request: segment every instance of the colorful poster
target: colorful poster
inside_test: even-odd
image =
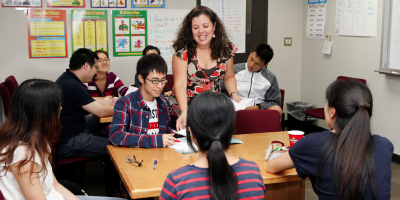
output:
[[[43,7],[42,4],[42,0],[2,0],[2,7],[36,7],[40,8]]]
[[[126,1],[128,0],[91,0],[91,8],[126,8]]]
[[[131,0],[131,8],[165,8],[165,0]]]
[[[47,0],[47,7],[60,7],[67,8],[65,7],[78,8],[85,8],[85,0]]]
[[[147,11],[143,10],[112,10],[113,28],[113,56],[119,57],[120,56],[142,56],[142,52],[147,45],[148,38],[147,27]]]
[[[306,34],[308,39],[325,39],[324,28],[325,30],[326,14],[326,0],[308,0],[308,14],[307,19]]]
[[[28,36],[29,58],[67,58],[68,56],[67,42],[66,27],[66,10],[28,10],[27,16]]]
[[[107,19],[107,10],[71,10],[71,17],[72,51],[75,51],[80,48],[85,48],[89,49],[93,51],[100,50],[108,51],[108,42]]]

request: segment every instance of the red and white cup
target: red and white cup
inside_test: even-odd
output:
[[[299,140],[304,137],[304,132],[302,131],[292,130],[294,131],[288,131],[289,135],[290,147],[291,147]]]

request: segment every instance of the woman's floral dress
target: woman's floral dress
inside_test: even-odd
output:
[[[230,53],[228,57],[222,57],[217,59],[217,65],[209,69],[203,69],[198,62],[197,53],[190,60],[188,57],[186,48],[176,51],[172,49],[173,54],[180,57],[184,60],[188,62],[187,77],[187,91],[188,103],[197,95],[205,91],[219,92],[221,91],[220,80],[222,80],[225,74],[226,66],[227,61],[233,56],[238,49],[232,42],[233,51]],[[171,107],[172,115],[179,117],[180,111],[178,103],[176,100],[174,88],[169,99]]]

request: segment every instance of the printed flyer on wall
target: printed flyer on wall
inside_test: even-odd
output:
[[[126,1],[128,0],[91,0],[91,8],[126,8]]]
[[[65,7],[76,8],[85,8],[85,0],[47,0],[47,7],[60,7],[67,8]]]
[[[165,8],[165,0],[131,0],[131,8]]]
[[[68,56],[67,42],[66,27],[66,10],[28,10],[27,16],[28,36],[29,58],[67,58]]]
[[[310,39],[325,39],[324,28],[325,30],[326,14],[326,0],[308,0],[308,8],[307,25],[306,30],[307,38]]]
[[[2,7],[35,7],[39,8],[43,7],[42,4],[42,0],[2,0]]]
[[[147,33],[147,11],[143,10],[112,10],[113,27],[113,56],[119,57],[124,56],[142,56],[142,52],[147,45],[148,38]]]
[[[71,10],[71,29],[72,37],[71,35],[72,45],[72,50],[73,52],[80,48],[85,48],[89,49],[93,51],[99,50],[108,51],[107,12],[106,10]]]

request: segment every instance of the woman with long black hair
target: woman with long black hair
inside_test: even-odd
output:
[[[121,198],[107,197],[98,197],[76,196],[59,183],[53,174],[51,164],[51,145],[58,140],[61,127],[59,116],[62,108],[62,92],[60,86],[52,81],[40,79],[31,79],[23,82],[17,89],[14,94],[8,119],[0,126],[0,189],[6,199],[19,200],[27,199],[44,200],[48,199],[55,200],[87,200],[91,199],[112,200],[116,200]]]
[[[196,199],[231,200],[248,198],[251,199],[264,199],[264,184],[258,166],[253,162],[236,157],[228,152],[234,128],[236,113],[232,102],[227,96],[219,93],[207,91],[200,94],[194,99],[188,109],[187,128],[188,145],[194,150],[193,142],[198,147],[199,153],[199,159],[192,164],[182,167],[170,173],[167,177],[160,195],[160,199],[170,200],[171,199]]]
[[[354,200],[371,199],[390,199],[391,183],[391,159],[394,148],[392,143],[386,138],[371,133],[370,124],[370,118],[372,114],[373,102],[372,95],[369,89],[363,84],[353,81],[335,81],[329,85],[326,91],[326,95],[327,103],[324,109],[326,122],[328,127],[332,128],[332,130],[319,133],[311,134],[301,139],[286,153],[270,161],[266,167],[267,172],[274,173],[295,167],[298,174],[301,178],[309,177],[311,181],[314,191],[319,197],[320,200],[331,199],[350,199]]]

